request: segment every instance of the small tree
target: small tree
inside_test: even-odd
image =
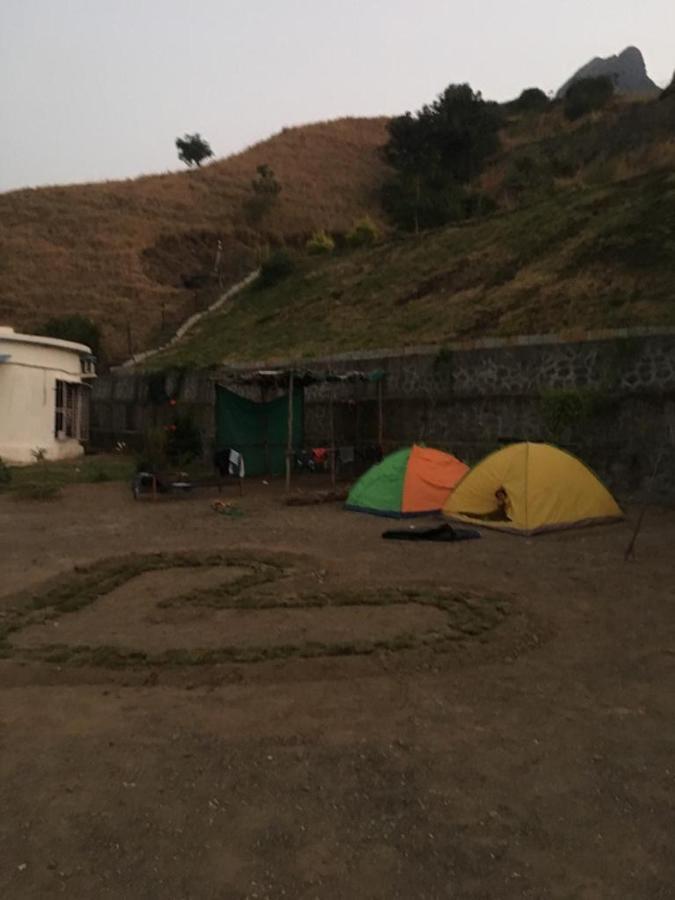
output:
[[[580,79],[572,83],[565,93],[564,102],[564,112],[567,119],[573,121],[593,111],[604,107],[614,94],[614,84],[611,78],[607,76],[596,77]]]
[[[178,150],[178,158],[190,167],[194,165],[200,167],[203,160],[211,157],[214,155],[209,143],[198,133],[193,134],[186,134],[181,138],[176,138],[175,144]]]
[[[272,168],[267,164],[262,164],[257,167],[256,176],[251,182],[252,195],[245,202],[245,208],[247,216],[252,223],[258,222],[277,202],[282,189],[281,185],[278,181]]]
[[[83,344],[89,347],[95,356],[100,356],[101,348],[101,336],[99,326],[89,318],[78,314],[73,314],[53,317],[47,320],[36,332],[41,335]]]
[[[384,149],[385,160],[396,170],[397,176],[384,187],[384,199],[388,210],[399,224],[405,222],[416,231],[421,227],[442,224],[456,217],[459,206],[457,200],[462,191],[458,188],[480,174],[487,160],[499,147],[498,131],[502,123],[502,112],[497,104],[485,101],[479,91],[475,93],[467,83],[448,87],[431,105],[425,106],[413,116],[409,113],[393,119],[388,126],[389,140]],[[439,188],[443,196],[438,198]]]

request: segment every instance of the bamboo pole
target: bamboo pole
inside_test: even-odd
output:
[[[294,383],[294,374],[292,370],[289,376],[288,391],[288,414],[287,437],[286,470],[286,491],[290,493],[291,475],[291,465],[293,449],[293,405]]]
[[[330,427],[330,460],[331,482],[333,490],[335,490],[336,484],[336,461],[335,457],[336,453],[335,442],[334,411],[334,389],[331,384],[329,398],[329,409],[330,419],[329,423]]]
[[[378,418],[378,446],[383,454],[383,429],[384,425],[383,418],[383,379],[380,379],[377,383]]]

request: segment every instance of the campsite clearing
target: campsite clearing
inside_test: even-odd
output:
[[[675,512],[650,510],[640,534],[635,562],[622,561],[637,511],[628,508],[626,522],[527,538],[484,530],[481,540],[450,544],[388,542],[380,538],[387,521],[343,511],[339,505],[284,506],[282,484],[249,480],[237,519],[214,514],[209,490],[154,503],[134,502],[127,484],[70,484],[54,503],[22,503],[0,495],[3,578],[0,588],[0,734],[4,772],[0,788],[0,893],[3,897],[248,898],[556,898],[668,898],[675,880],[672,852],[675,731],[675,589],[672,558]]]

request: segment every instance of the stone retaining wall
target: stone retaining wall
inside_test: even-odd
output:
[[[573,450],[596,469],[619,494],[653,494],[675,497],[675,329],[639,329],[596,333],[575,340],[548,336],[457,343],[442,347],[412,348],[402,352],[370,352],[295,363],[299,367],[338,371],[382,369],[386,374],[383,385],[385,450],[417,440],[447,448],[471,462],[505,442],[516,440],[547,440]],[[150,402],[147,376],[119,374],[98,379],[93,390],[93,441],[104,447],[120,439],[134,444],[148,425],[169,422],[173,409]],[[360,383],[333,386],[337,444],[368,443],[377,440],[377,385]],[[167,393],[178,387],[181,408],[190,408],[208,440],[213,440],[215,382],[226,383],[233,369],[224,369],[216,373],[194,373],[184,376],[180,385],[167,380]],[[330,386],[323,384],[305,390],[305,434],[308,447],[326,444],[329,435],[328,402]],[[258,400],[258,388],[239,391]]]

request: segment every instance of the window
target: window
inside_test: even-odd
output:
[[[55,436],[60,439],[71,438],[84,441],[88,439],[89,427],[89,400],[88,389],[85,385],[57,380],[55,387]]]

